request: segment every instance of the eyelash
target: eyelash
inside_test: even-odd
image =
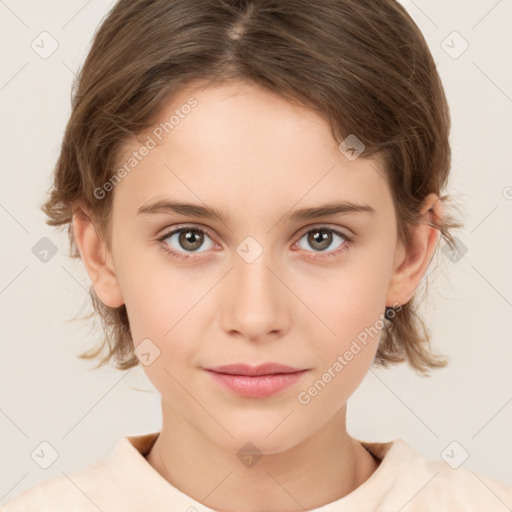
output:
[[[303,237],[311,232],[321,230],[333,233],[343,238],[345,242],[337,249],[327,252],[318,252],[308,257],[314,260],[335,257],[340,255],[351,248],[353,239],[345,234],[333,228],[327,227],[329,226],[318,225],[302,233],[298,240],[301,240]],[[200,258],[202,256],[195,256],[194,253],[189,253],[190,255],[185,256],[169,248],[169,245],[164,241],[174,234],[189,230],[196,231],[206,235],[213,240],[213,238],[206,230],[193,226],[182,226],[164,234],[157,239],[160,243],[160,246],[165,253],[178,260],[194,261]]]

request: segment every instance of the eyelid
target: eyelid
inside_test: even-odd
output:
[[[212,234],[210,229],[202,225],[197,225],[189,223],[181,223],[183,224],[178,224],[168,228],[164,229],[161,234],[157,235],[157,238],[160,240],[165,239],[169,237],[173,234],[182,230],[189,229],[195,229],[201,231],[205,233],[214,241],[215,241],[216,236]]]
[[[294,237],[296,236],[300,238],[305,234],[315,229],[322,229],[322,228],[331,230],[335,232],[339,232],[342,236],[348,239],[352,239],[356,237],[355,233],[347,228],[336,225],[333,225],[328,223],[316,222],[318,223],[313,223],[300,229]]]

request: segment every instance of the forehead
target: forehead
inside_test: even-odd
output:
[[[133,212],[142,204],[157,195],[162,198],[168,196],[197,202],[202,201],[222,210],[243,210],[257,212],[271,200],[276,209],[272,212],[273,216],[299,202],[298,206],[304,207],[327,201],[348,200],[367,204],[371,201],[376,210],[386,208],[385,201],[390,199],[382,163],[378,157],[370,159],[361,157],[351,161],[340,150],[332,135],[329,123],[316,113],[305,107],[291,103],[277,95],[251,84],[234,83],[207,87],[197,85],[183,89],[164,105],[150,130],[130,141],[121,155],[118,167],[136,157],[136,163],[115,188],[114,201],[132,207]],[[143,145],[149,147],[144,156],[140,156]]]

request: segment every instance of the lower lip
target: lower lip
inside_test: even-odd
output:
[[[263,398],[271,396],[280,392],[294,385],[307,371],[303,371],[291,373],[254,376],[225,374],[207,370],[217,382],[240,396],[255,398]]]

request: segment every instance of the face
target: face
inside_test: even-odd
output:
[[[341,409],[367,373],[376,352],[389,293],[390,279],[398,257],[394,207],[381,162],[360,157],[353,161],[340,151],[327,122],[314,113],[251,85],[232,84],[183,90],[162,113],[153,130],[131,142],[121,160],[124,164],[137,151],[145,154],[114,188],[112,227],[112,263],[129,318],[134,344],[142,355],[142,367],[168,406],[181,415],[189,424],[218,445],[238,450],[249,439],[264,453],[280,452],[300,443],[326,425]],[[209,368],[241,363],[253,366],[271,362],[306,371],[251,388],[259,397],[226,386]],[[312,209],[345,201],[364,207],[360,211],[312,213]],[[197,214],[185,206],[177,211],[163,206],[166,202],[188,203],[219,212],[222,218]],[[250,378],[241,379],[231,385],[241,385]]]

